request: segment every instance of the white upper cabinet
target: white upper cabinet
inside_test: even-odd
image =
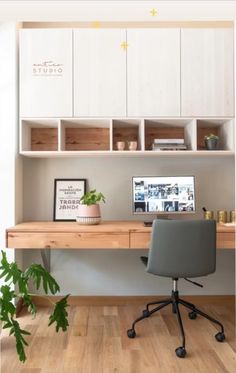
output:
[[[76,29],[74,32],[74,116],[126,116],[126,49],[122,48],[121,44],[126,42],[126,31],[121,29]]]
[[[26,29],[20,31],[20,113],[21,117],[47,117],[72,116],[72,30],[66,29]]]
[[[128,87],[128,116],[180,116],[180,29],[173,29],[131,29],[127,30],[128,51],[127,56],[127,69],[128,73],[127,77]]]
[[[181,103],[182,101],[181,112],[181,116],[234,116],[233,102],[234,92],[233,73],[233,29],[212,28],[202,29],[197,28],[191,29],[181,29]]]

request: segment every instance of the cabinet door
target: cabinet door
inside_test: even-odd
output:
[[[125,30],[117,29],[79,29],[74,31],[74,116],[126,116],[126,51],[120,45],[126,41],[126,34]]]
[[[128,83],[128,116],[180,116],[180,29],[130,29],[127,31],[128,49],[127,59],[128,63],[127,69],[128,73],[127,79]]]
[[[72,116],[72,30],[66,29],[26,29],[20,31],[20,113],[21,117],[45,117]]]
[[[233,29],[211,29],[181,29],[181,89],[182,109],[181,114],[184,116],[233,116]]]

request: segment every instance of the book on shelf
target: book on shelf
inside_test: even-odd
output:
[[[165,138],[163,139],[155,138],[153,142],[155,144],[184,144],[184,138],[174,138],[176,139],[170,138]]]
[[[152,146],[152,150],[155,151],[172,151],[183,150],[187,150],[187,145],[183,144],[154,144],[153,142]]]

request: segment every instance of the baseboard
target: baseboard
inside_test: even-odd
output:
[[[137,304],[146,304],[146,303],[162,299],[168,297],[168,294],[163,296],[70,296],[68,299],[68,303],[72,306],[117,306]],[[235,295],[189,295],[187,296],[182,296],[182,298],[188,301],[197,305],[204,304],[210,304],[219,303],[224,304],[229,303],[231,304],[235,302]],[[46,306],[46,307],[50,305],[50,300],[56,302],[62,298],[61,296],[33,296],[33,302],[38,306]]]

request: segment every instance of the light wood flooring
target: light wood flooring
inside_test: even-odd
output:
[[[185,309],[180,305],[186,334],[186,345],[187,355],[185,359],[176,358],[175,350],[180,344],[178,325],[170,306],[137,324],[137,338],[128,340],[126,333],[132,322],[141,312],[144,307],[140,305],[120,306],[69,306],[69,318],[70,326],[68,332],[55,333],[54,327],[47,327],[48,322],[49,308],[39,308],[37,316],[34,320],[24,311],[18,321],[33,334],[28,338],[29,346],[26,350],[28,359],[25,364],[19,362],[15,350],[15,342],[13,337],[8,337],[6,331],[2,331],[1,344],[1,373],[119,373],[231,373],[236,372],[235,337],[235,319],[233,302],[226,302],[212,305],[206,304],[201,309],[222,321],[224,325],[227,340],[223,343],[217,342],[214,337],[217,331],[216,327],[200,316],[195,320],[190,320]]]

